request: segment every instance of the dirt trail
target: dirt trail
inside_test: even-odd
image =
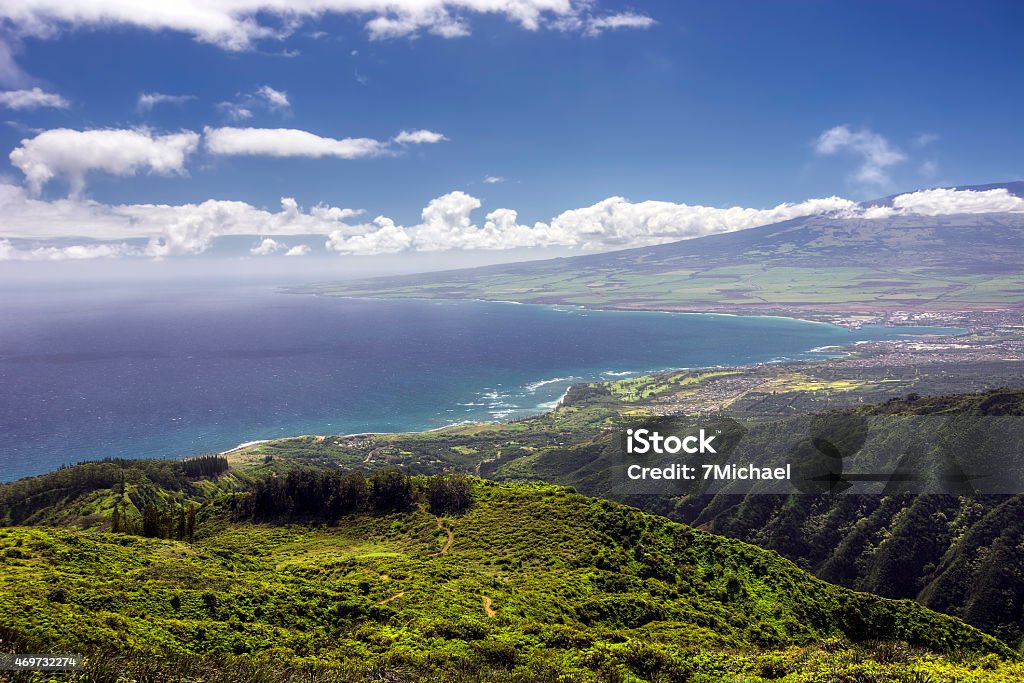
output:
[[[404,590],[398,593],[378,602],[377,605],[384,605],[394,600],[402,597],[406,594]]]
[[[454,534],[451,528],[445,526],[442,517],[438,515],[437,520],[437,526],[438,530],[444,530],[447,534],[447,539],[441,550],[437,553],[433,553],[429,556],[447,555],[454,540]]]
[[[483,608],[486,616],[493,618],[496,613],[492,606],[492,599],[485,595],[482,596],[483,604]]]

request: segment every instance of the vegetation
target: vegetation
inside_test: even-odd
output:
[[[461,478],[411,478],[416,500],[409,511],[351,512],[325,525],[307,520],[310,510],[296,510],[272,524],[233,521],[245,496],[223,493],[204,505],[193,544],[103,531],[34,527],[0,528],[0,619],[4,648],[21,651],[78,651],[87,654],[87,669],[77,680],[254,681],[714,681],[740,679],[747,681],[1006,681],[1024,674],[1012,651],[987,634],[906,601],[891,601],[833,586],[812,577],[774,553],[711,535],[614,503],[586,498],[567,489],[543,485],[505,485]],[[431,493],[459,490],[470,482],[472,499],[460,514],[435,518]],[[296,475],[292,484],[312,486],[315,478]],[[379,481],[404,479],[400,472]]]
[[[510,463],[496,473],[497,478],[530,478],[574,485],[590,495],[618,498],[651,512],[777,551],[826,581],[893,598],[913,599],[929,607],[959,617],[1017,646],[1024,637],[1024,573],[1016,569],[1024,566],[1024,496],[920,495],[898,492],[887,495],[731,495],[625,496],[616,490],[607,474],[614,466],[607,447],[614,435],[548,449],[525,462]],[[874,405],[860,405],[830,414],[838,417],[935,415],[940,416],[1024,416],[1024,390],[1006,390],[927,397],[915,394]]]
[[[0,485],[0,524],[110,524],[115,517],[118,522],[118,530],[141,529],[144,510],[148,507],[162,509],[190,501],[203,500],[217,490],[241,486],[242,482],[233,474],[226,474],[230,465],[224,456],[203,456],[182,460],[148,460],[108,459],[61,468],[54,472]]]

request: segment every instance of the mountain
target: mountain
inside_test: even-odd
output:
[[[1024,673],[1009,647],[965,624],[906,601],[892,601],[826,584],[770,551],[719,537],[615,503],[587,498],[568,489],[545,485],[509,485],[455,478],[411,479],[392,469],[366,480],[317,470],[296,470],[286,477],[267,479],[248,496],[227,494],[207,500],[198,514],[194,542],[52,526],[16,526],[0,529],[0,638],[16,651],[84,653],[88,680],[207,681],[695,681],[742,680],[819,681],[971,680],[983,683],[1015,679]],[[332,513],[326,501],[362,480],[361,505]],[[150,536],[176,537],[173,517],[152,527]],[[222,473],[196,479],[213,485]]]
[[[408,276],[341,282],[300,290],[342,296],[467,298],[581,305],[601,308],[757,312],[853,312],[880,313],[892,310],[960,310],[1020,307],[1024,292],[1024,214],[990,213],[929,216],[912,215],[873,219],[809,216],[766,226],[642,248],[548,260]],[[976,188],[1000,187],[1024,195],[1024,182]],[[885,205],[891,197],[866,204]]]

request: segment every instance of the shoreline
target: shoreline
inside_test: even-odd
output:
[[[369,301],[401,301],[444,302],[467,302],[541,307],[555,310],[568,309],[609,313],[640,313],[688,316],[706,316],[768,318],[801,322],[820,325],[826,325],[848,329],[852,328],[827,320],[819,320],[791,315],[780,312],[769,313],[741,311],[726,312],[711,310],[669,310],[661,308],[629,308],[569,303],[544,303],[489,299],[454,297],[427,297],[403,296],[399,297],[363,296],[339,294],[337,295],[314,291],[279,290],[278,293],[286,294]],[[871,314],[846,313],[836,315],[873,315]],[[879,326],[897,327],[902,325],[888,325],[883,324]],[[909,323],[901,326],[916,326]],[[832,314],[820,313],[824,316]],[[879,313],[872,316],[878,318]]]
[[[233,452],[275,440],[276,439],[261,439],[259,440],[247,441],[227,450],[217,453],[217,455],[227,455]],[[295,438],[293,437],[282,437],[285,438]],[[194,457],[192,456],[182,456],[185,457]]]
[[[769,360],[756,363],[733,365],[714,365],[698,367],[684,367],[625,372],[625,374],[640,377],[664,373],[732,370],[743,370],[765,366],[792,364],[797,366],[818,364],[847,357],[856,352],[856,345],[875,342],[858,341],[845,345],[834,345],[810,349],[806,353],[820,354],[824,357],[816,358],[788,359]],[[310,437],[343,438],[353,438],[377,436],[416,435],[430,434],[447,430],[479,425],[506,424],[509,418],[489,420],[465,420],[426,429],[383,432],[373,431],[339,434],[300,434],[246,442],[224,452],[221,455],[242,451],[253,446],[271,442]],[[556,401],[536,405],[537,411],[518,419],[527,419],[551,413],[559,408],[573,386],[580,384],[601,384],[618,381],[614,379],[602,379],[591,382],[581,381],[570,384]],[[918,337],[943,336],[962,336],[960,335],[925,334],[921,335],[903,335],[904,339],[888,341],[895,343],[904,342]],[[968,334],[968,330],[961,330],[961,334]]]
[[[488,299],[472,297],[384,296],[374,296],[343,294],[334,294],[317,291],[278,288],[277,293],[344,299],[371,301],[416,301],[440,303],[449,302],[468,302],[543,307],[554,309],[569,309],[609,313],[653,313],[673,315],[769,318],[832,326],[854,331],[866,325],[886,327],[930,326],[918,318],[953,317],[962,319],[969,316],[994,312],[991,308],[973,308],[941,310],[917,310],[896,308],[891,310],[871,311],[850,309],[840,310],[817,309],[801,310],[773,309],[767,310],[739,308],[731,310],[723,310],[719,307],[704,309],[689,307],[685,309],[648,308],[556,302],[526,302],[507,299]],[[1000,310],[1007,313],[1013,307],[1005,307]]]

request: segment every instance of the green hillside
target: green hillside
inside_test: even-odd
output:
[[[927,606],[957,616],[1016,645],[1024,635],[1024,496],[972,496],[895,494],[891,495],[729,495],[627,496],[625,502],[713,532],[778,551],[805,569],[830,582],[894,598],[915,599]],[[505,464],[493,475],[499,479],[530,479],[569,483],[592,495],[616,496],[609,476],[614,464],[613,435],[555,447]],[[836,415],[1024,416],[1024,390],[1004,389],[972,394],[904,398],[837,411]]]
[[[348,513],[314,522],[304,487],[320,480],[300,469],[264,491],[289,513],[270,522],[247,521],[257,510],[242,497],[226,493],[202,506],[193,544],[91,529],[20,526],[0,529],[0,621],[4,646],[45,652],[78,651],[88,654],[88,680],[601,681],[1007,681],[1024,675],[1009,648],[969,626],[905,601],[891,601],[825,584],[770,551],[718,537],[628,508],[546,485],[502,485],[477,480],[461,512],[435,516],[437,480],[405,479],[391,470],[389,476],[416,495],[403,504],[409,511]],[[383,475],[368,484],[366,506],[383,505]]]

